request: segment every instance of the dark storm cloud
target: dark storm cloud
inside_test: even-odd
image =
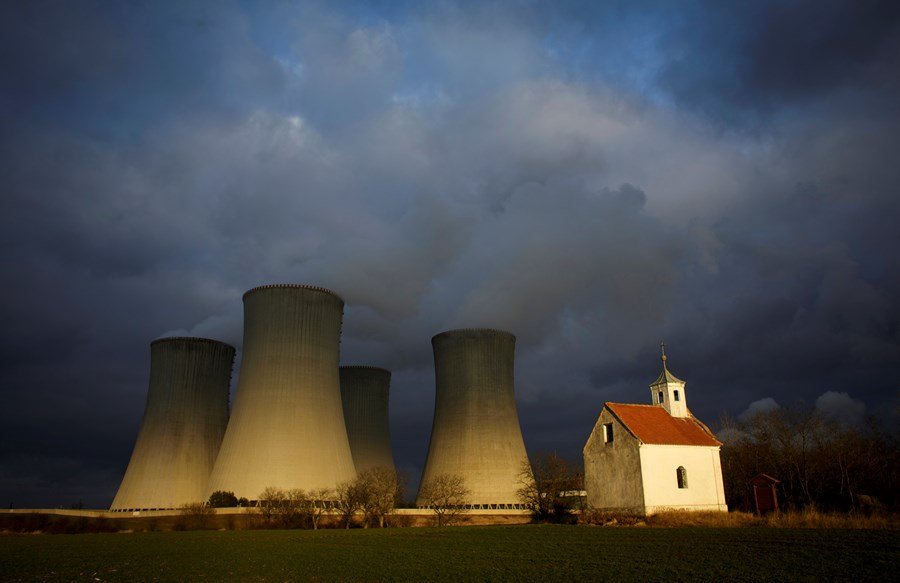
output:
[[[210,113],[234,112],[257,106],[276,104],[283,100],[283,74],[277,64],[249,41],[244,20],[231,2],[136,3],[126,2],[49,2],[39,1],[7,5],[0,27],[0,50],[4,56],[4,67],[0,75],[4,119],[7,123],[24,122],[28,131],[45,124],[55,128],[72,128],[89,135],[109,138],[139,136],[141,130],[169,117],[206,115]]]
[[[498,3],[413,7],[281,3],[263,6],[224,4],[65,5],[28,3],[4,8],[0,104],[7,130],[0,139],[4,211],[0,216],[0,240],[4,249],[0,357],[0,497],[22,504],[109,503],[134,442],[146,392],[150,340],[165,334],[201,334],[241,346],[243,291],[261,283],[299,281],[332,287],[347,300],[341,359],[393,369],[391,417],[397,462],[418,481],[434,411],[430,336],[456,326],[502,326],[518,336],[516,382],[523,431],[530,452],[553,450],[575,460],[603,401],[644,402],[658,366],[658,341],[667,340],[673,370],[687,381],[691,409],[707,422],[763,404],[804,402],[852,420],[897,398],[893,374],[900,344],[898,239],[896,73],[889,65],[896,48],[897,10],[887,3],[750,4],[727,8],[719,3]]]
[[[745,112],[771,114],[792,106],[810,106],[825,95],[842,91],[856,93],[889,91],[896,94],[900,77],[895,66],[900,50],[900,5],[890,1],[843,2],[810,0],[793,2],[756,2],[744,3],[698,2],[678,21],[680,25],[666,35],[663,46],[672,55],[661,71],[661,83],[681,102],[694,105],[720,116],[733,117]],[[882,104],[893,108],[884,93],[867,98],[880,97]]]
[[[740,3],[705,0],[674,2],[664,0],[611,0],[604,2],[567,2],[537,3],[519,7],[513,19],[520,24],[543,32],[547,45],[579,73],[652,95],[666,95],[685,108],[697,109],[727,123],[757,122],[791,108],[819,106],[822,98],[832,94],[858,105],[877,100],[879,107],[891,107],[900,79],[895,63],[900,53],[900,6],[888,0],[853,2],[805,0],[783,2],[766,0]],[[486,18],[482,10],[468,10],[474,20]]]

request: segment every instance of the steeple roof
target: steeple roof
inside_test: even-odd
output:
[[[654,386],[666,383],[672,382],[684,384],[684,382],[669,371],[667,367],[667,357],[665,353],[665,345],[663,341],[660,344],[661,352],[662,370],[657,379],[650,386]]]

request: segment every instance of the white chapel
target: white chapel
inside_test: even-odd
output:
[[[661,343],[662,353],[662,372],[650,386],[651,405],[605,403],[583,451],[584,459],[586,502],[591,507],[603,510],[631,512],[648,515],[667,510],[728,511],[724,495],[720,457],[720,443],[706,425],[693,416],[687,406],[686,383],[668,371],[665,345]]]

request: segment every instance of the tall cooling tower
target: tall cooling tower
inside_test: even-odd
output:
[[[121,485],[111,507],[113,511],[176,508],[188,503],[206,501],[206,488],[228,421],[228,399],[235,349],[226,343],[200,338],[166,338],[151,342],[151,373],[145,412],[134,450]]]
[[[372,366],[342,366],[340,370],[340,381],[344,415],[352,455],[357,472],[373,467],[382,466],[394,469],[389,428],[388,401],[391,376],[390,371]]]
[[[266,487],[313,489],[332,488],[341,482],[351,480],[356,476],[344,420],[339,379],[339,348],[343,306],[343,300],[331,291],[306,285],[269,285],[252,289],[244,294],[244,336],[242,364],[231,418],[209,482],[208,493],[218,490],[233,491],[236,496],[256,500]]]
[[[440,474],[459,474],[465,479],[466,487],[471,491],[470,502],[474,507],[486,507],[516,505],[520,503],[516,493],[521,486],[519,479],[523,462],[527,457],[516,410],[513,379],[515,336],[506,332],[487,329],[464,329],[444,332],[432,337],[435,365],[436,392],[433,428],[422,483]],[[416,504],[421,506],[426,503],[419,497]]]

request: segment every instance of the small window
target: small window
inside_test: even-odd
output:
[[[680,397],[679,392],[678,390],[674,390],[674,401],[676,402],[680,401]]]
[[[604,437],[604,441],[607,443],[613,443],[613,423],[608,423],[603,425]]]
[[[676,469],[678,489],[687,489],[687,478],[686,469],[682,466]]]
[[[659,391],[658,394],[658,403],[661,404],[664,402],[664,393],[661,391]]]

